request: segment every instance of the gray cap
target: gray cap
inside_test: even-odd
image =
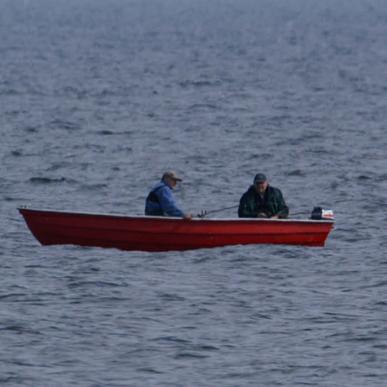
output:
[[[255,175],[254,180],[254,184],[261,183],[267,181],[267,179],[266,175],[262,173],[259,173]]]
[[[176,181],[182,181],[182,178],[178,177],[176,173],[173,171],[166,171],[165,173],[164,171],[164,175],[163,173],[162,179],[167,178],[169,178]]]

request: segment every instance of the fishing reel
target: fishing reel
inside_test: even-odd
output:
[[[334,214],[332,210],[330,209],[324,209],[321,207],[314,207],[311,214],[311,219],[314,220],[334,220]]]
[[[204,210],[200,210],[202,211],[198,214],[197,215],[198,218],[204,218],[208,213],[208,211]]]

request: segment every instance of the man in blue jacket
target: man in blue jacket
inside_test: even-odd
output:
[[[192,215],[188,213],[184,213],[177,205],[172,191],[179,181],[183,180],[172,171],[168,171],[163,174],[160,182],[153,187],[146,199],[145,208],[145,215],[154,216],[162,216],[181,217],[185,219],[191,219]]]
[[[277,188],[270,186],[265,175],[259,172],[254,178],[254,182],[245,193],[241,196],[238,212],[238,216],[244,218],[287,218],[289,213],[289,209],[285,202],[281,191]]]

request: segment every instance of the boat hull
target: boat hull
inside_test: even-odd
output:
[[[186,220],[178,218],[112,215],[18,208],[31,232],[42,245],[59,245],[68,244],[93,247],[114,248],[123,250],[154,251],[188,250],[193,249],[218,247],[230,245],[265,244],[281,244],[311,246],[324,246],[327,237],[333,226],[333,221],[317,220],[261,219],[198,219]]]

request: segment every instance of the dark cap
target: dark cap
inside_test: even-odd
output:
[[[176,181],[182,181],[182,178],[178,177],[176,173],[173,171],[167,171],[163,174],[162,179],[167,178],[169,178]]]
[[[259,174],[256,174],[254,180],[254,184],[261,183],[267,181],[266,175],[261,173],[257,173]]]

